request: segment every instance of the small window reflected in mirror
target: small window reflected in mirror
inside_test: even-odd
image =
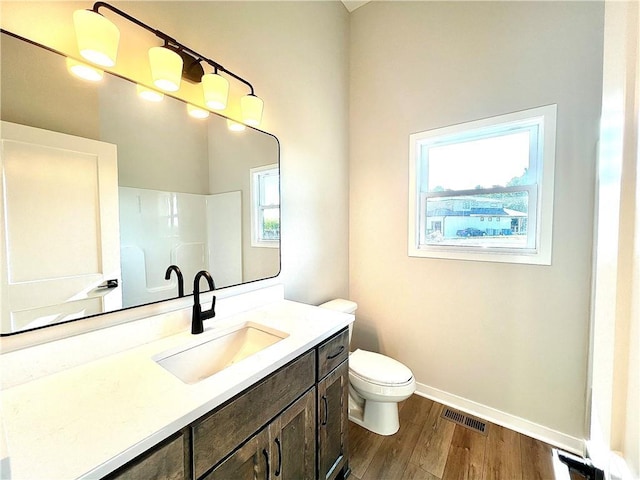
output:
[[[280,201],[279,178],[279,166],[274,164],[250,169],[251,180],[252,204],[252,246],[257,247],[278,247],[280,238]]]

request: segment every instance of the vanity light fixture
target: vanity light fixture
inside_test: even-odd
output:
[[[260,125],[263,111],[263,100],[251,93],[244,96],[240,99],[241,104],[242,120],[248,125],[256,127]]]
[[[138,96],[147,101],[154,102],[161,102],[164,97],[163,93],[144,86],[137,83],[136,89]]]
[[[154,85],[160,89],[169,92],[174,92],[179,90],[183,67],[183,61],[180,55],[166,47],[151,47],[148,52],[150,68]]]
[[[77,44],[81,56],[92,63],[96,64],[103,67],[113,67],[116,62],[120,33],[117,27],[110,21],[96,11],[88,10],[76,10],[73,15],[74,27],[75,27]]]
[[[230,77],[248,86],[249,93],[240,99],[242,121],[248,125],[256,127],[260,125],[262,118],[264,103],[255,93],[251,83],[212,60],[187,47],[168,35],[147,25],[121,10],[104,2],[96,2],[91,10],[81,10],[74,12],[74,22],[80,54],[90,62],[105,67],[111,67],[115,65],[117,49],[120,34],[118,28],[99,12],[100,7],[106,9],[122,17],[140,27],[152,33],[163,41],[163,46],[153,47],[149,50],[149,58],[154,85],[158,88],[172,93],[179,89],[181,78],[196,83],[202,83],[206,106],[214,110],[222,110],[226,108],[230,82],[224,77]],[[203,64],[213,67],[213,73],[205,74]]]
[[[204,74],[201,78],[205,102],[208,107],[214,110],[223,110],[226,108],[229,89],[229,84],[228,80],[218,74],[216,69],[215,73]]]
[[[95,82],[102,80],[104,75],[104,71],[71,58],[67,57],[66,60],[66,65],[69,72],[73,75],[84,80]]]
[[[200,119],[204,119],[208,117],[210,113],[206,110],[191,104],[187,104],[187,111],[190,116],[194,118]]]

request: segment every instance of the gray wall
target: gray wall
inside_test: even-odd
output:
[[[0,53],[3,64],[17,66],[11,69],[3,68],[0,73],[0,104],[2,120],[97,140],[100,139],[99,117],[96,113],[99,107],[99,95],[94,86],[88,82],[73,77],[67,72],[63,58],[56,56],[45,50],[31,47],[20,40],[4,35],[0,45]],[[50,74],[43,82],[40,76],[40,69]]]
[[[243,281],[274,276],[278,273],[280,265],[280,248],[252,247],[252,213],[250,168],[274,164],[278,157],[278,143],[272,136],[250,129],[240,132],[229,131],[225,122],[210,122],[209,133],[210,171],[209,177],[210,193],[215,194],[241,190],[242,227],[242,275]]]
[[[103,80],[107,87],[99,89],[100,103],[99,113],[100,121],[100,140],[118,145],[118,184],[122,186],[196,194],[209,194],[209,179],[208,122],[187,116],[185,104],[167,97],[161,102],[151,102],[140,100],[132,84],[113,77],[108,77]]]
[[[603,4],[588,2],[372,2],[353,12],[351,25],[350,182],[350,294],[359,305],[354,340],[357,346],[379,350],[403,361],[414,371],[420,390],[433,394],[441,391],[468,405],[478,404],[488,412],[496,412],[556,431],[565,437],[584,438],[595,166],[601,98],[603,23]],[[558,103],[553,250],[551,267],[407,257],[408,147],[411,133],[553,103]]]

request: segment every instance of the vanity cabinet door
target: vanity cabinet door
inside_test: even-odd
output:
[[[187,436],[181,433],[177,437],[173,437],[159,446],[151,449],[113,473],[104,478],[103,480],[138,480],[143,479],[166,480],[186,480],[191,478],[190,471],[190,452],[188,446]]]
[[[342,363],[318,383],[318,416],[317,420],[318,440],[318,476],[320,480],[334,479],[343,473],[347,466],[348,452],[347,444],[348,430],[348,391],[349,387],[348,370],[348,360]]]
[[[192,424],[193,444],[194,477],[199,478],[220,462],[250,437],[260,430],[314,385],[315,353],[310,351],[241,394],[232,401]]]
[[[218,466],[202,478],[202,480],[269,480],[271,467],[269,463],[269,437],[268,428],[265,428],[253,437]]]
[[[269,425],[271,470],[271,478],[280,480],[311,480],[315,479],[316,463],[316,389],[312,388],[304,395],[288,408]]]
[[[312,388],[277,417],[266,427],[200,480],[313,480],[315,476],[316,454],[315,429],[315,388]]]

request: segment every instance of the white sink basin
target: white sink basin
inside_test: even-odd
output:
[[[155,356],[154,360],[160,365],[185,383],[193,384],[211,376],[240,361],[286,338],[289,334],[252,322],[246,322],[226,330],[213,337],[209,336],[172,349]]]

